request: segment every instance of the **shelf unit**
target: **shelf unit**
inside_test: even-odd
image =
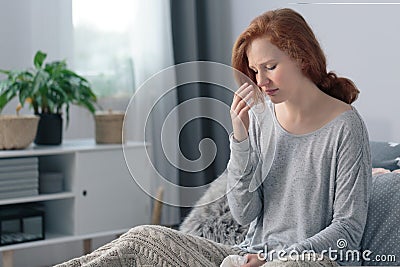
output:
[[[3,254],[3,267],[12,266],[12,258],[14,250],[81,240],[87,243],[93,238],[120,234],[137,225],[146,224],[150,222],[151,199],[137,184],[130,175],[123,153],[122,145],[97,145],[94,140],[65,140],[61,146],[37,146],[33,145],[23,150],[0,151],[0,161],[4,159],[26,157],[38,157],[40,180],[40,173],[49,172],[62,172],[64,179],[64,192],[49,194],[40,194],[36,196],[5,199],[0,199],[0,206],[25,203],[40,203],[44,206],[46,235],[44,240],[1,246],[0,250]],[[141,179],[140,184],[150,187],[150,166],[144,156],[149,145],[137,142],[126,143],[124,149],[134,161],[136,179]]]

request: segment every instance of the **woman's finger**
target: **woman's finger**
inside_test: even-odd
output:
[[[235,93],[239,93],[247,87],[250,85],[246,82],[242,84]]]
[[[237,105],[245,98],[250,94],[253,94],[254,92],[253,86],[251,85],[248,86],[242,89],[239,93],[235,93],[231,107],[233,108],[231,109],[236,109]]]
[[[238,113],[244,108],[248,107],[254,103],[254,101],[251,101],[254,93],[252,90],[251,92],[239,101],[236,105],[233,110]]]
[[[252,108],[253,104],[252,102],[251,104],[247,105],[243,108],[237,111],[238,116],[241,117],[243,113],[244,114],[246,112],[247,112]]]
[[[248,93],[254,90],[252,85],[248,85],[248,86],[239,91],[239,89],[236,93],[235,91],[235,96],[237,96],[241,98],[245,97]]]

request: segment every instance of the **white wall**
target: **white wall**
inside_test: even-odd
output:
[[[398,121],[400,93],[400,46],[400,36],[398,32],[400,25],[400,4],[382,5],[370,4],[354,5],[290,4],[297,1],[283,1],[271,0],[267,1],[251,0],[246,1],[238,0],[232,0],[232,28],[233,36],[237,37],[249,23],[252,18],[270,9],[281,7],[288,7],[299,11],[306,19],[312,27],[322,45],[327,57],[329,70],[334,70],[340,75],[350,78],[355,82],[361,92],[358,100],[353,104],[363,117],[367,125],[371,140],[387,140],[400,142],[400,125]],[[305,2],[318,3],[329,1],[301,1]]]

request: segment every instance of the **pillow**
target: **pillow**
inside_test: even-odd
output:
[[[384,173],[386,174],[375,175],[373,176],[372,187],[366,225],[365,228],[362,243],[362,250],[369,250],[373,253],[369,257],[371,261],[363,261],[362,265],[385,265],[396,266],[400,265],[400,228],[399,224],[400,220],[400,173]],[[374,260],[378,254],[381,260],[386,256],[387,261],[386,262]],[[395,255],[395,258],[391,258],[394,262],[388,260],[391,255]]]
[[[391,170],[400,169],[400,144],[388,142],[378,141],[370,141],[371,154],[372,166],[374,168],[383,168]]]

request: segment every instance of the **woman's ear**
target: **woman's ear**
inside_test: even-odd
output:
[[[307,64],[306,63],[303,59],[298,59],[297,62],[298,67],[304,72],[306,71]]]

